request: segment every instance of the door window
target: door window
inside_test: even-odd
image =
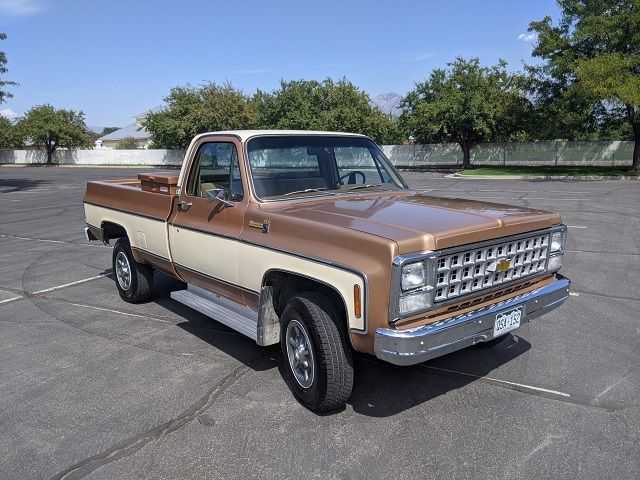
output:
[[[187,190],[188,195],[207,198],[207,192],[218,189],[223,190],[225,199],[239,202],[243,197],[243,190],[236,148],[233,143],[223,142],[209,142],[202,144],[199,148],[193,163]]]

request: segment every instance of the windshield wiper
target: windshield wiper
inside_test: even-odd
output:
[[[325,187],[320,187],[318,188],[308,188],[306,189],[289,192],[282,195],[283,197],[297,194],[314,192],[325,191],[329,189]]]
[[[377,184],[370,184],[358,185],[350,188],[346,190],[349,191],[351,191],[359,189],[375,187],[383,186],[382,182]]]

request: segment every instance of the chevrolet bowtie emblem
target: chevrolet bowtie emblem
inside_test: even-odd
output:
[[[504,272],[511,268],[512,267],[512,263],[510,259],[502,259],[497,262],[495,269],[496,272]]]

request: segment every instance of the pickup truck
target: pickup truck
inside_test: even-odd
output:
[[[178,279],[183,288],[172,292],[170,297],[238,331],[262,346],[281,344],[284,378],[297,400],[316,412],[341,409],[350,397],[354,382],[353,351],[365,353],[396,365],[413,365],[477,344],[496,345],[521,325],[561,305],[569,296],[570,281],[559,274],[566,245],[566,229],[557,213],[470,200],[433,197],[410,189],[373,140],[358,134],[278,130],[212,132],[196,136],[188,147],[179,175],[159,173],[128,179],[88,182],[84,202],[87,239],[108,243],[114,239],[113,270],[117,291],[125,302],[142,302],[152,299],[154,269]]]

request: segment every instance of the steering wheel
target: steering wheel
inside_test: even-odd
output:
[[[357,170],[354,170],[340,177],[340,181],[343,185],[344,184],[343,179],[348,178],[348,180],[347,184],[357,184],[357,178],[356,178],[359,174],[362,178],[362,184],[366,184],[366,178],[365,174],[361,171]]]

